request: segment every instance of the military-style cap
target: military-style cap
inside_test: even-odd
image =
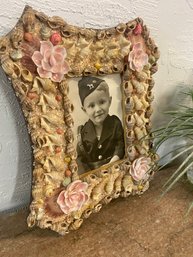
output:
[[[88,76],[89,77],[82,77],[81,81],[80,79],[78,83],[79,90],[79,94],[82,105],[83,105],[84,101],[85,98],[90,94],[98,87],[100,83],[106,81],[96,77],[92,77]]]

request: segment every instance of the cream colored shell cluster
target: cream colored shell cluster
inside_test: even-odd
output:
[[[153,41],[149,36],[149,32],[142,20],[138,18],[126,24],[120,24],[114,28],[99,30],[80,28],[67,24],[62,18],[55,16],[51,18],[42,13],[38,12],[27,6],[17,24],[7,36],[0,38],[0,57],[2,68],[11,80],[16,93],[20,100],[23,112],[28,124],[28,129],[31,136],[34,159],[33,166],[33,185],[32,192],[33,200],[30,206],[31,211],[27,221],[29,226],[37,225],[42,228],[49,228],[63,235],[71,230],[79,228],[84,218],[88,218],[92,212],[98,212],[103,204],[107,204],[114,198],[142,193],[148,189],[149,181],[142,183],[135,183],[129,173],[131,162],[141,156],[151,157],[153,163],[156,155],[151,152],[151,142],[147,140],[140,140],[148,135],[151,128],[150,117],[152,113],[151,103],[153,99],[152,90],[154,83],[152,75],[157,69],[158,50]],[[73,142],[74,138],[72,128],[74,123],[72,117],[73,103],[68,97],[68,78],[92,75],[105,75],[119,72],[122,79],[122,87],[125,139],[125,159],[114,164],[89,173],[81,177],[82,181],[87,182],[89,186],[87,192],[89,200],[80,210],[67,215],[62,214],[56,205],[56,196],[59,189],[64,187],[72,181],[79,179],[76,161],[76,153]],[[52,32],[59,32],[62,38],[62,44],[67,52],[66,60],[71,68],[61,83],[53,82],[49,79],[43,79],[33,72],[33,63],[24,58],[24,48],[27,35],[29,56],[32,55],[34,45],[30,43],[29,33],[33,34],[43,40],[49,40]],[[127,59],[132,46],[135,42],[140,40],[150,60],[141,72],[137,72],[130,69]],[[138,23],[143,27],[141,35],[134,35],[133,32]]]

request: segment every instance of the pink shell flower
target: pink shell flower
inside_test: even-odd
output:
[[[41,41],[40,44],[40,51],[35,51],[32,56],[32,61],[36,64],[38,73],[41,78],[50,78],[52,81],[57,82],[61,82],[64,76],[69,70],[69,66],[67,62],[65,60],[67,53],[66,54],[66,49],[62,46],[58,45],[54,46],[51,42],[47,41]]]
[[[150,158],[142,157],[137,159],[132,163],[132,164],[130,168],[130,174],[135,181],[139,181],[144,180],[146,181],[149,177],[149,174],[147,173],[150,168],[151,159]]]
[[[62,211],[66,214],[68,214],[72,212],[72,211],[76,211],[80,209],[86,202],[88,200],[88,196],[85,191],[87,190],[88,186],[89,185],[85,182],[80,181],[82,180],[77,180],[68,185],[68,187],[60,193],[57,199],[57,203],[60,207]]]
[[[139,42],[135,44],[134,45],[132,50],[129,54],[128,59],[130,69],[135,70],[139,72],[141,72],[142,71],[144,66],[148,63],[148,56],[144,51],[140,42]]]

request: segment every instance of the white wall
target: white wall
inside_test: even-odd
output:
[[[11,0],[0,0],[1,5],[0,12],[0,36],[6,34],[13,28],[21,14],[26,3],[27,4],[51,16],[55,15],[63,17],[67,22],[76,25],[86,27],[101,28],[114,26],[121,22],[126,22],[137,17],[142,17],[145,23],[151,29],[151,35],[155,40],[161,51],[161,57],[159,61],[159,71],[155,75],[156,85],[154,90],[155,94],[154,108],[155,108],[153,123],[156,127],[163,117],[161,113],[171,102],[175,103],[174,97],[179,86],[193,85],[193,6],[193,0],[183,0],[179,1],[173,0],[150,0],[146,1],[142,0],[86,0],[82,1],[52,0],[21,1]],[[0,175],[0,211],[7,210],[25,205],[30,202],[31,180],[31,153],[28,135],[20,109],[12,89],[2,72],[0,74]]]

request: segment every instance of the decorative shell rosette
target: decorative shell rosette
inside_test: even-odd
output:
[[[66,50],[63,46],[59,45],[54,46],[51,42],[47,41],[41,41],[40,44],[40,51],[35,51],[32,56],[33,61],[37,67],[37,71],[40,77],[43,78],[49,78],[53,81],[56,82],[60,82],[63,80],[64,74],[68,73],[69,69],[68,63],[65,60],[65,59],[67,55]]]
[[[144,66],[147,64],[148,64],[148,56],[144,51],[140,42],[139,42],[135,44],[134,43],[132,50],[129,54],[128,59],[130,69],[135,71],[140,72],[142,71]]]
[[[63,212],[67,215],[74,211],[76,211],[80,209],[86,203],[88,199],[88,196],[86,192],[88,185],[86,182],[82,182],[81,180],[77,180],[69,184],[65,190],[61,191],[57,199],[57,203],[60,207]]]
[[[151,159],[146,157],[141,157],[135,160],[134,160],[130,168],[130,174],[132,177],[134,181],[139,182],[143,180],[143,181],[147,181],[150,175],[149,174],[150,169]]]

